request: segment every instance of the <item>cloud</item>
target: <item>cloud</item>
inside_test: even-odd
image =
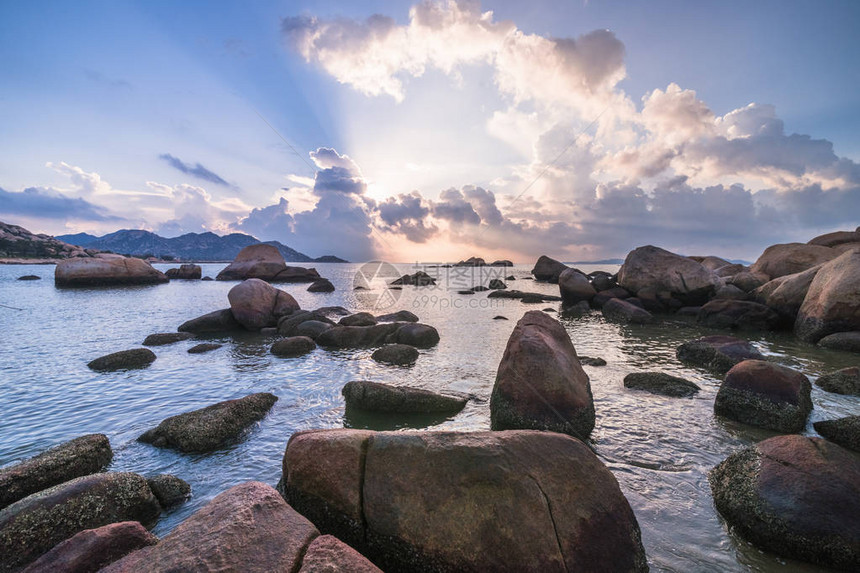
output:
[[[227,181],[199,163],[193,165],[184,162],[168,153],[160,154],[158,158],[166,161],[172,167],[183,173],[196,177],[202,180],[228,187],[232,187]]]
[[[187,233],[212,231],[226,233],[251,207],[236,198],[217,201],[203,188],[186,184],[170,186],[148,181],[147,186],[168,199],[167,205],[172,217],[167,220],[155,224],[155,231],[166,236],[176,236]]]
[[[71,220],[102,222],[119,222],[127,220],[81,198],[72,198],[49,188],[31,187],[19,192],[11,192],[0,188],[0,214],[45,219]]]
[[[438,227],[428,220],[432,207],[417,191],[407,194],[401,194],[395,197],[390,197],[376,206],[382,225],[382,230],[389,232],[402,234],[409,240],[415,243],[423,243],[439,233]]]

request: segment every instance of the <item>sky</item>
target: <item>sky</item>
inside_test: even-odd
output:
[[[860,224],[860,34],[860,2],[849,1],[470,1],[355,2],[319,0],[235,2],[89,1],[73,2],[0,1],[0,220],[52,235],[83,232],[100,235],[123,228],[147,229],[168,237],[190,232],[247,233],[264,240],[278,240],[311,256],[334,254],[350,260],[454,261],[476,256],[528,263],[543,253],[565,261],[620,258],[637,246],[653,244],[681,253],[753,260],[770,244],[797,241]]]

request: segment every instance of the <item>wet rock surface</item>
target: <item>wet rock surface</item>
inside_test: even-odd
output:
[[[155,361],[156,356],[151,350],[144,348],[138,348],[113,353],[98,358],[88,363],[88,367],[93,370],[106,372],[111,371],[143,368]]]
[[[682,378],[659,372],[641,372],[628,374],[623,381],[625,387],[645,391],[650,393],[673,397],[688,397],[697,394],[701,388],[695,384]]]
[[[395,413],[432,413],[441,412],[456,413],[463,409],[468,400],[464,397],[441,394],[418,388],[403,386],[396,386],[368,381],[351,381],[344,386],[342,393],[345,399],[347,408],[352,408],[368,411]]]
[[[700,367],[720,373],[724,373],[731,369],[735,364],[747,359],[764,360],[765,358],[750,342],[730,336],[722,335],[714,335],[700,338],[692,341],[685,342],[677,348],[676,355],[679,361],[691,365]]]
[[[860,396],[860,368],[856,367],[849,367],[825,374],[819,377],[814,383],[825,391],[845,395]]]

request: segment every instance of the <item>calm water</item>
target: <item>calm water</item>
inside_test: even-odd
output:
[[[434,428],[464,430],[489,430],[489,396],[505,343],[518,318],[528,309],[558,308],[558,304],[525,305],[517,301],[486,298],[486,292],[467,297],[440,289],[403,288],[396,303],[384,311],[372,307],[389,302],[380,288],[358,295],[352,289],[357,264],[318,264],[317,269],[337,286],[336,293],[307,294],[305,285],[282,285],[306,308],[335,305],[378,313],[407,308],[438,329],[442,340],[436,348],[423,351],[411,369],[379,365],[370,359],[371,351],[316,351],[300,359],[277,359],[267,352],[274,339],[250,334],[235,338],[212,339],[226,344],[214,352],[193,356],[186,352],[194,340],[153,349],[159,357],[148,369],[114,373],[93,373],[86,362],[107,353],[139,346],[147,334],[171,331],[187,319],[228,306],[226,294],[235,283],[190,281],[148,287],[60,290],[53,288],[53,266],[0,266],[0,418],[0,466],[10,464],[84,433],[107,433],[116,454],[110,470],[176,474],[191,483],[195,495],[188,503],[162,517],[154,532],[163,535],[221,491],[249,479],[275,484],[280,477],[282,456],[288,437],[299,429],[343,427],[345,407],[339,390],[350,380],[363,379],[469,393],[475,397],[464,411]],[[607,367],[584,367],[591,379],[598,419],[591,440],[595,451],[613,471],[636,514],[653,571],[821,571],[814,567],[784,560],[759,551],[731,534],[714,510],[706,472],[731,453],[773,434],[715,419],[712,408],[720,380],[708,373],[680,365],[674,358],[679,343],[709,333],[677,318],[656,326],[622,326],[605,322],[597,311],[584,318],[562,319],[580,355],[605,357]],[[280,398],[269,415],[239,444],[208,455],[184,455],[137,443],[134,438],[169,416],[254,392],[271,392]],[[814,377],[831,370],[857,364],[857,356],[805,346],[786,335],[753,335],[751,341],[775,360]],[[624,389],[622,379],[628,372],[657,369],[692,380],[703,388],[694,399],[665,398]],[[805,433],[812,434],[814,421],[859,413],[858,399],[828,394],[813,386],[814,409]],[[557,287],[526,280],[530,265],[503,271],[518,278],[509,287],[557,295]],[[460,289],[469,278],[451,275],[447,282]],[[224,265],[204,265],[204,275],[214,276]],[[38,274],[42,281],[16,281],[18,275]],[[414,272],[410,265],[399,265],[400,272]],[[492,320],[495,315],[507,316],[510,321]]]

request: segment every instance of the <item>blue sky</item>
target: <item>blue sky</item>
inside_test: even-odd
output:
[[[3,2],[0,10],[0,219],[43,232],[106,232],[127,226],[165,233],[240,231],[285,242],[312,255],[332,253],[356,260],[380,255],[400,260],[504,256],[525,261],[544,252],[563,258],[621,256],[637,245],[652,243],[687,252],[753,258],[769,243],[808,239],[816,233],[860,225],[860,75],[858,71],[860,2],[520,2],[474,2],[126,2]]]

